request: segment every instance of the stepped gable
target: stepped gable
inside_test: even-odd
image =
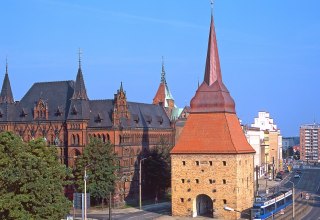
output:
[[[74,91],[74,81],[61,81],[59,82],[46,82],[34,83],[32,86],[21,100],[20,102],[17,102],[8,116],[10,121],[34,121],[33,110],[35,105],[40,99],[47,103],[49,111],[48,120],[65,120],[67,116],[70,100]],[[59,106],[61,115],[56,115],[56,111]],[[23,111],[26,115],[21,115]]]
[[[5,76],[2,87],[0,97],[0,103],[4,103],[13,104],[14,102],[12,91],[9,78],[8,71],[8,64],[6,64],[6,71]]]
[[[218,52],[213,16],[211,16],[211,22],[209,35],[207,56],[204,80],[191,101],[191,111],[184,128],[178,141],[171,152],[173,154],[230,154],[255,153],[254,150],[247,141],[240,125],[240,123],[235,110],[235,104],[228,90],[222,81],[222,77]]]

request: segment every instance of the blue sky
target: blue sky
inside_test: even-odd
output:
[[[160,1],[140,0],[69,1],[59,0],[23,0],[2,1],[0,10],[1,26],[0,49],[0,80],[4,76],[6,59],[8,57],[10,79],[15,100],[20,100],[34,82],[75,80],[78,66],[78,47],[82,49],[82,67],[89,99],[110,99],[119,87],[122,80],[129,101],[151,103],[160,82],[161,57],[164,56],[168,84],[178,106],[188,105],[196,90],[198,81],[203,79],[210,19],[210,0],[164,0]],[[300,124],[320,121],[320,103],[318,98],[320,77],[320,25],[320,0],[309,0],[305,2],[294,0],[243,0],[239,1],[229,0],[215,0],[214,13],[223,79],[232,96],[235,100],[238,117],[242,119],[243,123],[250,124],[260,110],[268,110],[281,130],[284,136],[298,135]]]

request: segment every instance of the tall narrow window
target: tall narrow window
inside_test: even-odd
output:
[[[227,162],[226,164],[226,161],[223,161],[223,166],[226,166]]]
[[[200,162],[199,164],[199,161],[196,161],[196,165],[199,166]]]
[[[209,165],[212,166],[213,162],[212,164],[212,161],[209,161]]]
[[[224,178],[223,180],[223,184],[226,184],[226,180]]]
[[[227,204],[227,200],[225,198],[223,201],[224,204]]]
[[[186,164],[186,162],[184,161],[182,161],[183,166],[187,165]]]

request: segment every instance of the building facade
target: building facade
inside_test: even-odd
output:
[[[320,132],[320,124],[315,123],[313,124],[307,124],[300,126],[300,160],[302,160],[306,162],[320,162],[319,144],[320,144],[319,138]]]
[[[261,148],[263,148],[262,153],[260,156],[262,162],[265,166],[265,171],[270,174],[271,177],[274,177],[276,172],[283,169],[282,164],[283,163],[282,156],[282,136],[280,130],[274,122],[274,120],[270,117],[270,113],[265,111],[260,111],[255,119],[253,124],[251,124],[251,127],[258,128],[262,131],[260,139],[261,139]]]
[[[262,146],[263,139],[260,138],[262,137],[264,132],[259,129],[259,128],[247,126],[243,126],[243,129],[248,142],[253,148],[254,149],[256,153],[254,157],[254,166],[257,170],[258,168],[258,178],[266,174],[266,168],[264,158],[260,155],[265,155],[265,148],[263,144]],[[255,174],[255,179],[257,178]]]
[[[240,212],[248,212],[253,203],[254,193],[254,182],[253,178],[254,168],[254,150],[248,143],[242,130],[237,116],[235,110],[235,104],[222,80],[216,37],[213,18],[211,15],[211,21],[206,64],[204,80],[198,89],[190,104],[190,111],[180,135],[176,144],[171,152],[172,166],[172,215],[177,216],[208,216],[216,218],[232,219],[236,219],[240,217]],[[239,212],[229,212],[224,209],[225,205],[239,211]]]
[[[92,100],[88,98],[81,67],[80,58],[76,81],[44,82],[35,83],[20,101],[14,101],[10,83],[7,65],[4,79],[0,96],[0,130],[13,132],[20,136],[25,142],[37,138],[43,138],[49,145],[57,148],[60,160],[69,167],[73,167],[77,158],[89,142],[91,137],[99,138],[104,142],[110,141],[114,146],[114,151],[118,156],[120,163],[114,198],[114,205],[120,205],[129,200],[138,198],[138,161],[146,150],[164,140],[170,145],[174,145],[174,130],[164,108],[159,105],[131,102],[127,100],[125,91],[122,84],[112,99]]]

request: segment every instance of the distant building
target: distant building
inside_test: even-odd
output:
[[[104,143],[110,141],[114,146],[114,151],[119,159],[118,179],[116,183],[113,202],[116,206],[124,204],[125,201],[138,199],[139,192],[138,175],[139,170],[138,161],[147,149],[159,144],[162,139],[172,146],[174,142],[174,130],[164,108],[158,105],[133,102],[128,101],[122,83],[113,98],[100,100],[90,100],[87,94],[81,67],[80,58],[76,80],[53,82],[39,82],[34,84],[19,102],[14,101],[9,78],[7,66],[0,96],[0,131],[10,131],[18,135],[26,142],[36,138],[43,138],[49,145],[57,148],[60,161],[70,167],[73,167],[77,158],[82,152],[92,137],[100,138]]]
[[[259,171],[258,174],[258,178],[259,178],[265,174],[267,172],[265,162],[265,148],[263,144],[262,146],[263,139],[260,138],[263,137],[264,132],[259,129],[261,128],[252,127],[248,126],[244,126],[243,129],[246,137],[249,143],[253,148],[256,152],[255,156],[254,157],[254,165],[255,169],[257,166]],[[255,174],[255,178],[256,180],[256,176]]]
[[[307,162],[320,162],[319,148],[320,144],[319,138],[320,132],[320,124],[319,124],[313,123],[315,124],[305,124],[300,126],[300,159]]]
[[[270,116],[270,112],[260,111],[257,118],[254,119],[254,123],[250,126],[258,128],[263,132],[260,133],[262,142],[261,143],[262,150],[261,151],[261,159],[263,165],[264,163],[269,173],[273,170],[274,172],[282,170],[282,138],[281,133],[274,121]]]
[[[300,145],[300,137],[283,137],[282,139],[282,143],[283,151],[287,150],[288,148],[292,148],[293,146]]]
[[[215,218],[232,219],[236,219],[240,218],[240,212],[250,212],[252,206],[254,195],[254,167],[253,159],[255,152],[248,142],[241,128],[235,109],[235,104],[228,90],[222,80],[213,16],[211,20],[205,73],[204,80],[197,90],[195,96],[191,99],[190,111],[180,136],[176,144],[171,152],[172,176],[172,216],[209,216]],[[239,211],[239,212],[229,212],[223,209],[225,205]]]

